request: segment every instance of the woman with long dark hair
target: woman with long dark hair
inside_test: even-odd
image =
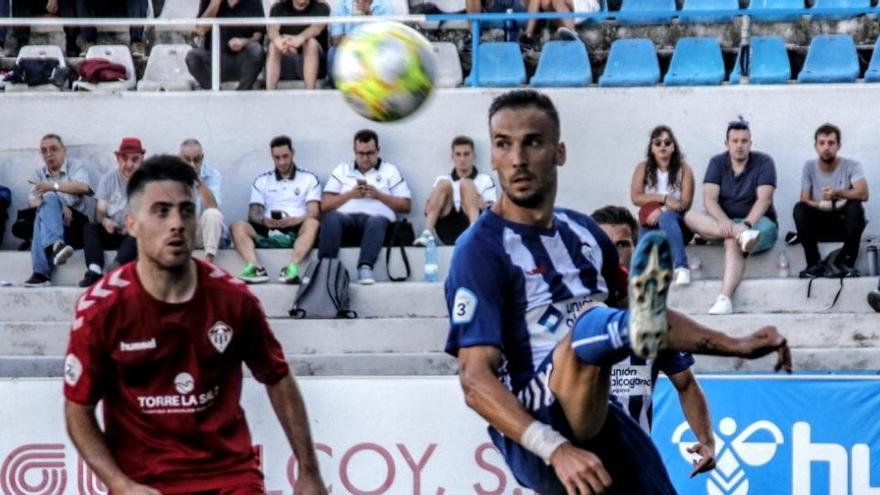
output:
[[[685,246],[694,235],[684,223],[684,215],[692,205],[694,194],[694,178],[692,169],[685,161],[673,132],[668,126],[661,125],[654,128],[651,133],[645,161],[638,164],[634,172],[631,184],[631,200],[639,209],[639,219],[642,230],[661,229],[666,235],[670,243],[674,258],[675,273],[674,282],[677,286],[690,284],[690,274]]]

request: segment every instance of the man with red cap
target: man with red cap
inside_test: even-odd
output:
[[[127,203],[126,189],[129,178],[144,160],[145,151],[140,140],[135,137],[127,137],[122,139],[119,147],[115,154],[118,165],[118,169],[107,173],[100,179],[96,192],[97,205],[94,223],[88,225],[84,234],[84,250],[87,269],[83,279],[79,283],[79,287],[89,287],[100,279],[104,272],[104,249],[117,249],[116,263],[124,264],[137,258],[137,242],[125,231],[124,215]]]

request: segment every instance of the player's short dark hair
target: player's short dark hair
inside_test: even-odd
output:
[[[470,137],[462,135],[458,135],[453,139],[451,144],[451,148],[455,148],[456,146],[460,146],[465,145],[470,146],[472,150],[475,149],[474,141]]]
[[[273,138],[270,142],[270,149],[277,147],[285,146],[292,150],[293,150],[293,146],[291,138],[285,135],[281,135]]]
[[[533,106],[544,112],[551,120],[554,124],[558,135],[560,130],[560,121],[558,113],[551,99],[544,94],[534,90],[528,89],[522,90],[513,90],[502,94],[494,99],[490,106],[488,115],[490,123],[496,113],[504,109],[509,108],[518,109]]]
[[[595,221],[601,225],[627,225],[631,228],[634,238],[638,236],[639,229],[639,225],[636,219],[627,207],[611,205],[607,205],[594,211],[591,216]]]
[[[829,123],[825,123],[816,129],[814,136],[814,141],[817,140],[819,135],[826,135],[835,134],[838,144],[841,144],[842,140],[840,128],[833,124]]]
[[[371,142],[375,142],[377,148],[379,144],[379,139],[377,133],[370,129],[363,129],[356,132],[354,136],[354,142],[367,143]]]
[[[41,141],[49,139],[53,139],[58,141],[63,148],[64,144],[62,139],[59,135],[52,133],[50,133],[45,135],[41,138]]]
[[[133,173],[128,182],[127,189],[127,196],[130,202],[132,197],[142,192],[148,183],[168,180],[180,183],[189,188],[193,188],[197,180],[195,169],[177,156],[164,154],[154,156],[148,159]]]

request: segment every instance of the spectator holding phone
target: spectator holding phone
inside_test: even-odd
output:
[[[411,208],[411,196],[409,188],[399,169],[394,165],[380,159],[378,137],[374,131],[366,129],[357,132],[354,137],[354,161],[339,164],[333,171],[325,186],[322,198],[323,213],[319,243],[319,258],[336,258],[342,244],[360,246],[358,265],[358,281],[364,285],[374,284],[373,267],[381,250],[388,226],[396,220],[396,214],[407,214]]]
[[[296,284],[300,282],[299,264],[307,258],[318,234],[321,193],[320,182],[314,174],[298,167],[294,161],[295,151],[289,136],[278,136],[270,142],[271,155],[274,163],[274,169],[257,176],[252,187],[247,221],[238,221],[231,226],[235,249],[246,264],[237,277],[244,281],[252,284],[268,282],[269,278],[267,271],[257,259],[256,248],[292,248],[291,262],[281,270],[279,281],[283,283]]]

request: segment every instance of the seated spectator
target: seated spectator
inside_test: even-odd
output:
[[[377,133],[371,130],[360,130],[354,136],[354,161],[338,165],[333,171],[323,191],[322,204],[323,211],[319,241],[319,258],[336,258],[342,245],[360,244],[358,263],[358,280],[362,285],[374,284],[373,267],[381,250],[388,226],[396,220],[396,214],[407,214],[411,208],[411,195],[408,185],[396,166],[381,159]]]
[[[435,179],[430,196],[426,202],[425,209],[426,222],[424,231],[413,243],[417,246],[425,246],[437,236],[443,244],[453,245],[462,232],[477,220],[481,212],[492,205],[496,199],[496,188],[490,175],[478,171],[474,164],[475,157],[474,142],[470,137],[458,136],[451,141],[453,168],[450,174],[441,175]]]
[[[843,247],[834,264],[843,275],[849,277],[860,276],[854,266],[859,252],[861,237],[866,224],[863,203],[869,199],[868,187],[862,166],[859,162],[838,155],[842,143],[840,129],[832,124],[824,124],[815,131],[813,143],[819,159],[806,161],[802,174],[800,200],[794,208],[793,214],[798,237],[804,249],[807,268],[799,273],[801,278],[813,278],[822,276],[824,268],[818,249],[818,242],[843,241]]]
[[[308,25],[299,25],[283,26],[273,25],[267,26],[267,35],[269,39],[266,63],[266,90],[275,90],[280,79],[303,79],[306,89],[315,89],[318,77],[324,75],[328,45],[328,37],[325,23],[316,23]],[[273,5],[270,12],[270,17],[326,17],[330,15],[330,7],[321,0],[282,0]]]
[[[28,201],[29,206],[37,208],[31,245],[31,254],[33,275],[23,284],[27,287],[51,286],[51,276],[55,266],[64,264],[73,253],[75,248],[82,247],[84,227],[88,224],[90,216],[94,214],[95,205],[88,171],[77,161],[68,158],[66,148],[58,135],[48,134],[41,139],[40,152],[45,166],[37,170],[30,181],[33,186]]]
[[[246,264],[237,277],[250,284],[268,282],[268,274],[257,258],[255,248],[293,248],[291,262],[281,270],[279,282],[295,284],[300,282],[299,265],[307,259],[316,239],[319,227],[321,191],[320,182],[315,175],[297,166],[294,160],[295,151],[288,136],[279,136],[270,141],[270,150],[274,165],[274,169],[258,175],[252,184],[248,220],[235,222],[231,227],[235,248]]]
[[[505,13],[509,10],[515,13],[523,13],[527,11],[526,7],[522,0],[466,0],[466,12],[470,14],[489,13]],[[483,21],[480,26],[489,27],[503,27],[503,23],[496,21]]]
[[[707,213],[689,211],[685,219],[692,230],[709,240],[724,240],[725,258],[721,293],[709,310],[709,314],[729,314],[733,312],[732,297],[741,280],[747,255],[760,253],[774,247],[778,232],[777,218],[773,205],[773,196],[776,186],[776,173],[773,159],[765,153],[751,151],[751,135],[748,122],[741,119],[728,124],[725,143],[728,150],[711,158],[704,178],[703,197]]]
[[[12,17],[60,17],[73,18],[77,17],[79,4],[85,4],[89,2],[82,0],[42,0],[38,1],[28,0],[12,1],[11,9]],[[65,26],[64,30],[66,42],[66,55],[74,57],[80,54],[77,40],[79,29],[71,26]],[[12,27],[12,35],[16,42],[16,49],[18,50],[29,43],[30,33],[30,26],[25,25]],[[0,7],[0,17],[9,17],[9,0],[2,0]],[[0,45],[5,41],[5,29],[3,29],[3,38],[0,38]],[[2,15],[5,9],[6,15]]]
[[[650,135],[646,160],[638,164],[633,174],[631,185],[631,201],[640,208],[640,218],[641,228],[647,230],[661,229],[666,235],[672,249],[674,260],[674,285],[686,285],[690,283],[690,274],[685,246],[693,238],[693,234],[684,223],[684,215],[691,207],[694,194],[694,182],[693,171],[685,161],[673,132],[669,127],[660,125],[654,128]]]
[[[628,307],[628,275],[632,254],[638,238],[638,223],[633,215],[627,208],[620,206],[607,205],[593,212],[591,216],[608,236],[615,247],[618,255],[620,268],[618,275],[613,284],[615,293],[611,294],[613,300],[617,302],[617,306],[623,308]]]
[[[99,280],[104,274],[104,249],[116,249],[117,253],[114,265],[121,265],[137,259],[137,248],[136,239],[127,233],[124,216],[127,208],[127,186],[129,178],[143,162],[145,151],[140,140],[133,137],[122,138],[119,148],[115,153],[118,168],[105,174],[100,180],[96,191],[97,205],[94,223],[90,223],[86,226],[84,234],[84,250],[87,269],[83,278],[79,283],[79,287],[89,287]]]
[[[182,160],[191,165],[195,169],[197,177],[195,200],[198,219],[198,229],[195,240],[195,247],[204,249],[207,262],[213,262],[221,245],[228,246],[229,240],[225,232],[224,219],[221,209],[221,173],[216,169],[204,164],[204,154],[203,149],[199,141],[191,138],[183,141],[180,147],[179,155]]]
[[[251,90],[264,65],[264,51],[262,42],[265,26],[233,26],[221,28],[220,55],[221,67],[220,76],[221,82],[238,80],[238,90]],[[199,11],[199,18],[229,18],[264,17],[262,0],[201,0]],[[211,26],[200,26],[197,30],[205,36],[203,48],[193,48],[186,54],[186,61],[189,71],[203,89],[211,89],[211,51],[212,43]]]
[[[364,15],[365,16],[377,16],[392,15],[393,11],[389,0],[340,0],[333,9],[331,15],[335,17],[343,17]],[[343,23],[331,23],[329,27],[330,39],[330,46],[327,55],[327,87],[335,87],[332,78],[333,62],[335,55],[336,47],[348,36],[360,28],[361,24]]]
[[[558,12],[562,13],[575,12],[594,12],[600,10],[599,0],[527,0],[527,9],[529,13],[548,12]],[[556,35],[559,39],[575,41],[582,39],[575,29],[575,17],[566,17],[552,20],[558,27]],[[533,18],[528,20],[524,31],[519,40],[521,46],[526,49],[534,49],[536,44],[535,35],[539,20]]]
[[[89,0],[76,0],[78,16],[84,18],[103,17],[145,19],[148,13],[148,0],[103,1]],[[135,57],[143,57],[147,54],[144,42],[144,27],[133,25],[129,27],[131,54]],[[93,27],[82,28],[80,44],[84,54],[97,38],[97,29]]]

